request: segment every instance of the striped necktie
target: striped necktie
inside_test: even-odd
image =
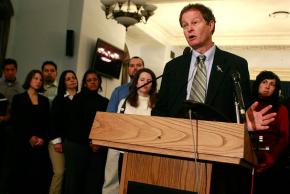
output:
[[[189,99],[192,100],[202,103],[206,102],[205,101],[206,91],[207,82],[206,75],[206,69],[204,61],[205,61],[206,56],[202,55],[199,55],[197,58],[196,62],[197,68],[196,73],[194,77],[191,90],[190,97]]]

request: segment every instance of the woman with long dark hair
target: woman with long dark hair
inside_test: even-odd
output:
[[[253,101],[258,101],[259,105],[258,110],[259,110],[269,105],[273,105],[271,111],[277,113],[275,120],[269,124],[269,128],[265,130],[256,130],[251,132],[252,136],[259,142],[254,142],[255,147],[258,159],[258,166],[256,167],[255,186],[255,193],[278,193],[279,185],[282,180],[276,179],[281,172],[281,167],[279,162],[283,154],[287,147],[289,139],[289,127],[288,112],[286,107],[281,103],[279,94],[281,89],[281,82],[279,78],[276,74],[271,71],[262,71],[257,75],[256,79],[253,84],[252,89],[252,93]],[[258,141],[262,139],[262,143]]]
[[[62,72],[62,73],[59,79],[56,98],[53,99],[51,110],[52,121],[52,125],[50,133],[50,139],[52,143],[49,146],[50,157],[53,169],[53,175],[50,188],[51,192],[60,194],[62,190],[63,178],[65,169],[64,164],[63,143],[66,137],[67,131],[71,129],[73,123],[72,121],[73,103],[73,99],[78,90],[78,82],[77,77],[74,71],[70,70],[66,70]]]
[[[108,99],[100,95],[99,92],[101,89],[102,80],[101,76],[92,70],[88,70],[84,75],[82,82],[81,92],[74,97],[73,127],[67,131],[64,145],[65,165],[66,172],[65,173],[65,194],[88,194],[101,193],[102,186],[104,181],[104,170],[107,153],[107,148],[103,147],[94,146],[89,139],[89,134],[97,111],[106,111],[107,105],[109,101]]]
[[[118,113],[128,114],[145,115],[150,116],[152,108],[154,108],[156,103],[156,98],[157,84],[156,77],[153,71],[147,68],[144,68],[137,71],[134,77],[131,85],[129,89],[129,93],[128,97],[121,100],[118,107]],[[121,171],[122,154],[119,160],[120,152],[113,149],[109,149],[107,159],[105,171],[105,175],[106,187],[103,187],[103,194],[118,194],[119,188],[119,182]],[[119,166],[118,161],[121,161]]]

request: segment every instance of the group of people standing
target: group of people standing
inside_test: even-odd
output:
[[[16,79],[17,62],[12,59],[6,59],[2,66],[4,74],[6,89],[1,89],[1,93],[7,94],[8,87],[15,92],[8,101],[4,95],[2,97],[5,101],[5,111],[1,117],[3,121],[7,115],[7,126],[9,120],[9,129],[12,133],[9,139],[14,139],[5,145],[7,149],[7,154],[2,154],[7,161],[3,166],[10,169],[3,177],[1,192],[10,194],[19,193],[55,194],[60,193],[76,194],[83,193],[102,193],[105,173],[105,165],[110,171],[110,164],[106,165],[106,161],[109,163],[114,160],[107,160],[107,148],[93,145],[88,137],[96,112],[116,109],[120,113],[121,103],[126,105],[125,114],[139,114],[150,115],[156,101],[157,84],[155,74],[149,69],[144,68],[144,61],[138,57],[134,57],[129,61],[128,70],[132,82],[125,85],[114,91],[109,105],[109,100],[98,93],[102,90],[102,77],[94,71],[90,70],[86,71],[83,77],[80,92],[78,92],[78,80],[74,71],[66,70],[62,72],[58,82],[56,81],[57,73],[57,65],[52,61],[47,61],[43,63],[41,70],[31,70],[26,77],[22,88]],[[7,70],[12,65],[14,70],[13,87],[8,82]],[[1,137],[8,139],[7,133]],[[133,79],[135,74],[139,78]],[[143,86],[147,82],[151,83]],[[110,173],[106,173],[109,178]],[[111,178],[115,178],[112,174]]]
[[[4,151],[1,155],[1,193],[7,193],[11,194],[16,193],[54,194],[67,193],[99,193],[102,187],[104,166],[106,158],[106,148],[99,149],[91,144],[88,138],[90,130],[96,111],[105,111],[109,100],[98,93],[101,88],[102,79],[100,75],[88,69],[83,78],[80,92],[78,94],[78,81],[75,72],[71,70],[66,70],[61,73],[58,85],[56,80],[57,74],[57,65],[52,61],[47,61],[43,63],[42,70],[31,70],[26,77],[22,88],[16,80],[17,62],[12,59],[6,59],[2,65],[4,76],[0,91],[4,94],[1,99],[7,99],[5,102],[5,110],[1,116],[1,139],[5,140],[1,144]],[[14,78],[9,80],[8,73],[13,69]],[[5,96],[5,94],[11,94],[9,100]],[[97,183],[100,187],[95,187]]]
[[[276,180],[280,159],[287,148],[289,140],[289,122],[287,109],[279,100],[279,92],[281,88],[280,78],[274,73],[269,71],[262,71],[257,77],[251,89],[247,62],[244,58],[222,50],[215,45],[212,38],[215,28],[215,17],[209,8],[201,4],[189,4],[181,10],[179,21],[191,50],[184,54],[171,60],[165,66],[160,89],[157,94],[157,83],[156,76],[152,70],[144,67],[144,61],[139,57],[131,57],[128,63],[128,73],[131,79],[129,83],[119,86],[113,91],[110,100],[100,95],[102,77],[96,72],[89,70],[84,74],[81,85],[81,91],[78,93],[78,81],[75,73],[69,69],[61,73],[57,87],[56,80],[57,65],[51,61],[43,62],[42,71],[36,70],[30,71],[26,78],[23,86],[24,91],[15,86],[15,93],[13,99],[8,92],[6,97],[2,84],[7,88],[10,82],[7,76],[0,84],[1,102],[6,102],[5,98],[9,99],[11,106],[3,103],[3,107],[7,106],[9,116],[1,115],[0,120],[9,122],[9,126],[14,130],[13,141],[9,141],[9,145],[13,145],[13,155],[9,154],[14,168],[10,168],[10,193],[20,193],[55,194],[60,193],[69,194],[90,193],[117,194],[119,190],[119,184],[122,161],[122,153],[114,149],[110,149],[92,144],[89,138],[89,133],[97,110],[125,114],[152,115],[174,117],[185,117],[186,111],[184,100],[197,100],[194,96],[198,96],[198,102],[210,106],[223,115],[230,122],[236,122],[235,95],[232,78],[232,74],[237,72],[241,75],[239,82],[247,111],[245,117],[245,129],[254,135],[263,133],[265,141],[269,141],[269,150],[257,150],[259,163],[255,168],[254,187],[251,177],[251,169],[217,163],[213,165],[213,172],[211,193],[228,194],[243,194],[251,192],[257,194],[268,192],[281,193],[278,186],[284,180]],[[5,68],[9,67],[6,63],[2,66],[5,77]],[[19,86],[15,78],[13,84]]]

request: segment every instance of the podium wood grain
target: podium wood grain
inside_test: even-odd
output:
[[[210,192],[212,164],[208,163],[202,163],[198,162],[196,163],[192,160],[185,160],[174,158],[168,157],[134,153],[126,152],[124,156],[121,181],[120,186],[120,194],[126,194],[128,186],[128,181],[132,181],[154,185],[163,186],[163,187],[176,189],[194,192],[198,192],[200,194],[209,194]]]
[[[132,115],[102,112],[97,112],[90,134],[93,144],[101,145],[118,149],[157,154],[173,156],[184,158],[192,159],[196,157],[200,160],[221,162],[226,163],[249,165],[256,164],[256,158],[250,144],[250,140],[247,132],[242,124],[195,120],[191,121],[187,119],[174,118],[151,116]],[[196,148],[193,143],[193,137],[196,144]]]

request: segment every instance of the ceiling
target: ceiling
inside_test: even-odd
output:
[[[269,14],[276,11],[290,11],[290,0],[206,0],[201,0],[197,1],[189,0],[147,0],[147,3],[155,4],[158,7],[153,16],[148,21],[146,25],[141,23],[128,28],[128,34],[134,34],[135,38],[139,36],[144,42],[145,34],[147,34],[149,39],[153,38],[157,41],[164,44],[169,44],[173,46],[180,46],[184,47],[186,44],[181,27],[179,25],[179,14],[182,8],[189,3],[201,3],[211,8],[216,18],[216,30],[213,37],[215,43],[221,46],[260,46],[258,45],[267,46],[283,45],[286,46],[290,45],[290,16],[283,18],[277,18],[269,17]]]

